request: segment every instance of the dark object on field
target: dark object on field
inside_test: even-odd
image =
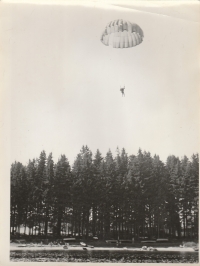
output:
[[[68,245],[64,245],[63,248],[64,249],[68,249]]]
[[[132,243],[132,240],[119,240],[119,243]]]

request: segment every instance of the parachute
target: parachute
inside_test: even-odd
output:
[[[144,35],[142,30],[137,24],[121,19],[120,19],[109,22],[107,25],[101,36],[101,41],[104,45],[113,47],[114,48],[126,48],[133,47],[140,44],[143,40]]]

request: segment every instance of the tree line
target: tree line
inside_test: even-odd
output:
[[[190,159],[185,156],[181,159],[173,155],[169,156],[164,164],[157,155],[152,157],[150,153],[139,149],[137,155],[128,156],[124,148],[120,152],[118,148],[115,157],[109,149],[104,158],[98,149],[94,155],[87,146],[83,146],[71,167],[66,155],[61,155],[56,164],[51,153],[47,156],[43,150],[38,158],[31,160],[25,165],[19,162],[14,162],[11,166],[11,193],[10,216],[10,234],[20,233],[23,225],[24,233],[31,235],[47,235],[52,234],[58,237],[64,235],[84,237],[96,236],[100,239],[127,239],[143,237],[155,238],[166,237],[198,237],[199,161],[199,154],[193,154]]]

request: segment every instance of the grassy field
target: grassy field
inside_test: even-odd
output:
[[[110,251],[102,251],[98,252],[94,251],[91,252],[85,251],[72,252],[68,250],[66,251],[60,250],[62,251],[36,251],[38,252],[30,251],[12,251],[10,254],[10,260],[17,262],[89,262],[93,263],[97,262],[106,263],[163,263],[198,263],[198,252],[183,253],[177,252],[133,252],[135,253],[124,251],[121,252],[117,251],[108,252]]]
[[[29,243],[35,243],[34,247],[37,247],[40,243],[45,241],[41,239],[33,239],[25,240],[19,239],[14,241],[10,244],[11,248],[10,255],[10,260],[17,262],[85,262],[118,263],[198,263],[198,252],[184,252],[184,249],[179,252],[173,252],[167,251],[167,247],[178,247],[183,244],[187,247],[191,247],[198,246],[197,242],[189,241],[191,242],[176,241],[153,243],[145,243],[141,242],[129,243],[107,243],[106,241],[96,240],[84,240],[78,239],[75,241],[70,242],[70,245],[80,245],[80,242],[84,242],[88,245],[94,246],[94,249],[90,250],[63,250],[62,245],[54,245],[51,251],[51,245],[44,245],[45,248],[50,248],[50,250],[43,250],[39,248],[35,248],[36,250],[30,248],[29,250],[22,248],[20,250],[14,249],[20,245],[20,242]],[[135,248],[140,248],[144,246],[159,248],[166,248],[166,251],[150,252],[136,251],[132,252],[128,249]],[[95,247],[107,248],[107,250],[96,250]],[[127,247],[127,250],[119,249],[124,247]],[[60,250],[55,250],[56,246],[60,248]],[[46,243],[53,241],[51,240],[46,241]],[[59,242],[58,238],[55,242]]]
[[[192,246],[198,246],[198,242],[196,241],[185,241],[179,240],[164,242],[144,243],[146,242],[138,241],[133,243],[127,242],[129,243],[124,242],[114,243],[107,243],[106,241],[98,240],[87,240],[77,239],[74,241],[69,241],[69,244],[74,245],[78,245],[81,243],[79,242],[84,242],[88,245],[91,245],[95,247],[135,247],[140,248],[143,246],[162,247],[179,247],[180,245],[184,245],[189,247]],[[15,246],[20,244],[18,243],[31,243],[40,244],[41,242],[44,244],[49,244],[50,242],[57,243],[64,244],[64,241],[60,239],[32,239],[28,238],[30,239],[16,239],[11,241],[11,246]]]

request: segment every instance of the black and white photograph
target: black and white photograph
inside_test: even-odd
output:
[[[1,168],[5,167],[5,173],[1,177],[1,254],[0,265],[31,262],[98,263],[199,263],[199,103],[200,67],[199,63],[200,1],[23,1],[1,1],[0,6],[1,52],[2,64],[0,128],[1,138]]]

